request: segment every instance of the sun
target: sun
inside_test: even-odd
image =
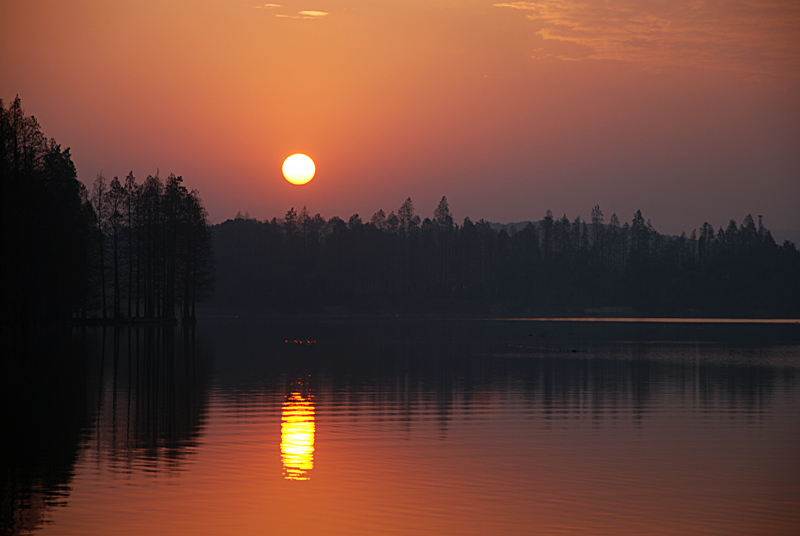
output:
[[[298,153],[290,156],[283,162],[282,171],[284,176],[288,182],[297,185],[302,185],[307,183],[314,177],[315,171],[315,165],[312,159],[304,154]]]

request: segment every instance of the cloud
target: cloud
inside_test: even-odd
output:
[[[284,14],[277,14],[274,16],[281,18],[304,19],[320,19],[325,17],[330,14],[327,12],[311,10],[307,10],[303,11],[300,11],[296,14],[292,15]]]
[[[504,7],[513,9],[524,10],[533,10],[537,8],[540,4],[536,4],[531,2],[523,2],[519,1],[521,2],[501,3],[493,4],[494,7]]]
[[[329,13],[328,12],[309,10],[311,11],[301,11],[298,13],[306,18],[320,18],[329,15]]]
[[[271,9],[280,8],[283,6],[276,4],[260,4],[262,5],[251,6],[257,9]]]
[[[784,74],[788,71],[800,77],[800,55],[797,51],[797,44],[800,40],[800,4],[795,0],[727,0],[723,1],[677,0],[658,2],[651,0],[618,0],[603,2],[580,0],[550,0],[534,2],[520,1],[496,3],[495,7],[526,12],[527,18],[535,23],[535,33],[545,41],[546,51],[535,57],[560,57],[564,59],[590,58],[637,62],[655,66],[693,64],[698,66],[761,73]]]

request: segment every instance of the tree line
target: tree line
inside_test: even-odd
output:
[[[213,258],[209,220],[198,191],[185,188],[181,177],[172,174],[164,181],[156,173],[139,185],[131,172],[122,182],[116,176],[109,182],[100,174],[89,191],[79,180],[69,151],[44,135],[35,117],[25,115],[18,96],[8,107],[0,100],[0,196],[2,225],[0,232],[4,254],[0,270],[3,320],[10,325],[63,321],[73,318],[100,317],[105,320],[140,319],[175,320],[178,307],[184,320],[193,321],[196,317],[196,302],[208,296],[213,282]]]
[[[69,149],[63,149],[55,140],[44,137],[35,116],[25,116],[18,97],[7,108],[0,99],[0,209],[3,260],[0,264],[0,277],[2,292],[2,312],[4,322],[17,325],[40,320],[48,321],[70,317],[76,306],[85,302],[90,292],[89,272],[93,213],[87,201],[86,189],[78,180]]]
[[[95,228],[99,306],[103,319],[176,319],[175,310],[179,305],[182,321],[196,322],[196,301],[208,298],[213,280],[213,257],[207,213],[197,191],[185,188],[181,177],[171,173],[164,182],[158,175],[149,175],[140,185],[131,171],[123,181],[116,177],[109,181],[100,173],[93,184],[89,199],[95,215]]]
[[[497,229],[484,220],[455,222],[444,197],[431,217],[418,217],[410,198],[388,215],[381,209],[365,222],[356,214],[345,220],[289,210],[283,218],[261,221],[241,215],[211,228],[199,192],[185,188],[181,176],[149,176],[140,184],[131,173],[123,180],[98,176],[89,191],[78,179],[69,149],[44,136],[35,117],[25,115],[18,97],[8,107],[0,100],[0,238],[4,254],[0,269],[3,320],[8,324],[95,317],[109,321],[154,320],[196,320],[196,302],[210,297],[217,269],[215,304],[281,312],[381,311],[390,312],[464,312],[482,314],[617,314],[747,316],[800,316],[800,254],[790,241],[777,245],[759,217],[758,223],[750,216],[717,229],[706,223],[686,236],[660,235],[639,211],[623,224],[615,213],[607,221],[599,205],[592,208],[590,220],[557,218],[548,210],[543,219],[519,229]]]
[[[461,312],[481,314],[631,314],[693,316],[797,316],[800,312],[800,255],[793,243],[776,244],[768,229],[748,215],[739,226],[733,219],[726,228],[715,229],[707,223],[688,235],[672,236],[659,234],[639,210],[623,224],[615,213],[607,221],[600,206],[593,207],[590,220],[555,218],[550,210],[540,220],[521,229],[499,230],[484,220],[455,223],[444,196],[431,217],[421,218],[416,213],[409,197],[396,212],[378,211],[366,222],[357,213],[346,221],[335,216],[327,220],[306,210],[289,210],[283,218],[261,221],[242,215],[212,227],[218,277],[216,304],[284,312],[380,311],[389,312]]]

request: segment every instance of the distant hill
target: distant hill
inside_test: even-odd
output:
[[[777,244],[781,245],[786,240],[793,242],[796,246],[800,246],[800,229],[777,229],[770,231],[773,237]]]
[[[504,230],[508,233],[511,233],[512,226],[516,231],[520,231],[526,227],[530,224],[533,224],[536,228],[540,228],[542,222],[541,220],[536,222],[532,221],[523,221],[519,222],[503,223],[489,222],[490,227],[494,230],[500,232],[498,231]]]
[[[800,229],[770,229],[773,238],[778,245],[782,245],[785,239],[795,244],[795,246],[800,246]],[[523,230],[527,225],[532,224],[538,229],[541,228],[542,221],[527,221],[513,222],[507,223],[489,222],[490,227],[497,232],[504,230],[511,235],[512,228],[518,231]],[[692,230],[687,230],[688,235]],[[591,222],[587,222],[587,225],[591,225]]]

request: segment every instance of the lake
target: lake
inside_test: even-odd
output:
[[[161,328],[89,329],[53,336],[39,336],[13,347],[3,382],[2,532],[6,534],[79,535],[426,534],[800,534],[800,324],[663,321],[591,322],[519,319],[365,318],[295,319],[207,314],[193,332]]]

